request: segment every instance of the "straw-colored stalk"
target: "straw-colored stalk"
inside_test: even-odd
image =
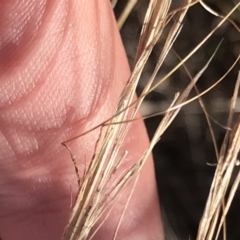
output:
[[[79,180],[79,190],[66,227],[62,239],[65,240],[80,240],[91,239],[95,233],[89,236],[90,231],[103,214],[108,215],[114,205],[114,201],[120,196],[124,188],[131,180],[135,176],[139,173],[150,154],[153,148],[179,112],[182,106],[206,93],[209,89],[199,94],[193,99],[187,100],[188,95],[202,74],[208,66],[212,58],[211,58],[195,77],[191,78],[190,83],[182,93],[176,93],[172,103],[166,111],[163,119],[159,124],[154,136],[151,141],[149,147],[138,161],[127,171],[116,175],[116,173],[127,155],[132,153],[127,149],[123,152],[119,151],[127,135],[132,122],[136,120],[136,115],[146,95],[153,90],[170,76],[175,71],[183,65],[212,35],[225,21],[227,21],[232,13],[240,4],[239,2],[227,16],[223,17],[219,24],[200,42],[198,46],[183,59],[171,72],[161,79],[153,87],[153,83],[160,68],[178,35],[182,27],[182,22],[189,8],[200,1],[185,0],[185,3],[179,8],[169,12],[171,0],[151,0],[146,13],[135,59],[134,67],[130,78],[120,98],[112,117],[93,129],[101,128],[99,139],[96,144],[96,150],[89,166]],[[219,215],[218,213],[221,208],[221,201],[224,197],[228,186],[232,171],[236,163],[236,157],[240,142],[240,128],[238,123],[236,129],[229,138],[228,149],[228,153],[224,152],[220,156],[209,198],[200,226],[197,240],[211,239],[207,237],[212,233],[216,226],[216,219]],[[172,24],[168,33],[165,43],[153,72],[150,78],[138,100],[134,101],[135,90],[146,63],[154,47],[159,40],[167,24]],[[220,227],[226,214],[234,192],[239,181],[239,174],[233,189],[226,204],[221,221]],[[77,168],[73,154],[68,144],[70,142],[93,130],[92,129],[87,132],[66,141],[62,144],[69,150],[76,169]],[[124,20],[130,12],[129,9],[124,12]],[[129,5],[133,6],[136,1],[130,1]],[[216,82],[217,85],[223,78]],[[120,17],[121,22],[119,26],[123,24]],[[171,20],[174,15],[174,21]],[[115,235],[117,237],[117,228]]]

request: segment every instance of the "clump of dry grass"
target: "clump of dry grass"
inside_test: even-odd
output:
[[[101,128],[99,139],[96,145],[95,153],[89,166],[81,177],[78,194],[62,239],[82,240],[93,237],[94,233],[89,237],[90,231],[103,214],[108,215],[114,205],[113,203],[121,194],[124,188],[131,180],[133,176],[137,176],[142,167],[149,156],[153,148],[179,112],[183,106],[197,99],[210,90],[199,93],[197,89],[197,96],[187,100],[189,94],[198,80],[209,65],[214,55],[214,53],[210,59],[199,71],[194,77],[189,76],[191,80],[182,93],[176,93],[169,108],[165,111],[157,114],[164,114],[164,116],[151,140],[149,147],[142,156],[132,167],[121,174],[115,175],[128,153],[130,152],[120,152],[120,148],[124,141],[127,135],[132,122],[136,120],[136,115],[145,97],[158,86],[168,79],[178,68],[182,67],[187,60],[202,46],[225,21],[229,21],[231,15],[240,4],[239,3],[231,10],[227,16],[223,17],[217,26],[171,71],[154,85],[152,84],[156,78],[157,74],[177,37],[182,27],[182,22],[188,10],[192,5],[200,3],[206,7],[202,1],[196,1],[186,0],[182,5],[175,9],[170,11],[171,0],[151,0],[147,9],[138,45],[134,65],[131,76],[120,98],[112,117],[93,129]],[[238,174],[233,185],[226,201],[225,198],[234,167],[238,163],[236,159],[240,144],[240,126],[237,122],[231,134],[227,131],[223,145],[219,155],[215,174],[203,216],[199,228],[197,240],[212,239],[217,239],[233,197],[239,182],[240,174]],[[159,41],[167,25],[168,28],[167,36],[157,62],[155,68],[138,100],[133,101],[137,85],[142,74],[145,66],[154,47]],[[228,128],[231,129],[232,123],[232,117],[236,102],[240,79],[240,76],[237,81],[235,91],[229,116]],[[119,19],[119,27],[121,27],[124,21],[134,5],[137,1],[129,1],[128,6]],[[66,141],[62,144],[69,150],[73,162],[77,168],[74,157],[74,155],[68,145],[69,142],[73,141],[92,130],[92,129],[87,132]],[[216,83],[213,87],[220,82],[231,69],[220,79]],[[116,180],[109,186],[110,178]],[[205,111],[204,104],[201,102],[204,111]],[[239,56],[233,65],[237,63]],[[209,117],[206,112],[206,116],[209,121]],[[118,230],[116,229],[115,237]]]

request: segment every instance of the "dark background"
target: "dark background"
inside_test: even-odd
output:
[[[195,239],[197,232],[199,221],[204,209],[215,167],[207,165],[207,163],[216,163],[216,156],[206,119],[198,101],[194,101],[183,108],[177,117],[165,133],[153,152],[155,160],[156,175],[166,236],[166,240]],[[225,23],[214,35],[186,64],[192,75],[196,74],[205,64],[221,40],[223,41],[214,59],[197,84],[200,91],[205,90],[220,78],[228,69],[240,53],[240,33],[229,23]],[[190,9],[184,21],[182,31],[172,48],[183,58],[216,26],[220,19],[207,12],[201,5],[197,4]],[[239,63],[224,81],[210,92],[202,97],[209,115],[225,126],[227,121],[230,101],[239,69]],[[184,89],[190,81],[182,67],[156,90],[148,96],[142,110],[143,114],[165,110],[170,103],[175,93]],[[148,0],[139,0],[121,31],[121,34],[131,67],[132,66],[143,19],[148,4]],[[240,240],[240,195],[238,191],[227,218],[227,224],[228,240]],[[139,94],[153,69],[161,49],[162,41],[155,48],[146,67],[138,89]],[[206,1],[213,9],[224,15],[237,3],[232,0],[213,1]],[[179,61],[171,51],[164,64],[160,70],[157,79],[161,78],[173,68]],[[151,138],[162,117],[149,118],[145,121],[150,138]],[[219,149],[220,148],[226,129],[212,122]],[[119,0],[114,11],[117,17],[123,8],[126,0]],[[231,18],[240,26],[240,9],[239,8]],[[235,120],[238,116],[239,107],[238,103]],[[197,95],[193,90],[191,96]],[[173,0],[174,4],[180,1]]]

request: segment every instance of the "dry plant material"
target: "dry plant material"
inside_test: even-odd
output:
[[[97,144],[94,156],[89,166],[81,180],[79,190],[76,201],[73,207],[69,221],[64,233],[63,239],[69,239],[73,240],[78,239],[82,240],[90,237],[89,232],[105,211],[110,211],[109,207],[111,202],[116,198],[132,177],[138,173],[151,152],[153,146],[160,137],[155,135],[155,140],[151,143],[151,148],[149,148],[139,161],[128,170],[124,172],[116,179],[112,177],[119,167],[128,153],[127,150],[123,153],[118,152],[126,136],[132,122],[124,123],[124,121],[134,119],[140,105],[138,101],[131,113],[129,107],[132,102],[137,84],[144,67],[154,46],[157,42],[168,20],[168,13],[171,2],[167,0],[163,1],[150,1],[143,27],[139,43],[138,52],[134,69],[130,79],[122,94],[113,118],[103,124],[101,128],[101,135]],[[174,24],[175,28],[179,28],[181,20],[186,13],[187,7],[177,13],[180,21]],[[110,181],[110,178],[114,179],[114,183],[105,190]],[[63,143],[66,146],[73,138]],[[174,30],[173,26],[173,34],[178,33],[178,29]],[[175,35],[171,38],[175,39]],[[142,96],[141,101],[144,100]]]
[[[79,190],[71,212],[69,220],[63,235],[62,240],[80,240],[91,239],[95,233],[89,235],[92,228],[103,215],[107,217],[110,213],[116,201],[121,195],[125,187],[134,176],[138,176],[134,179],[137,182],[139,172],[150,155],[153,148],[174,119],[180,110],[188,101],[186,99],[197,81],[208,66],[212,58],[207,63],[192,80],[186,88],[181,94],[177,93],[173,101],[156,131],[149,147],[137,162],[124,172],[118,172],[119,168],[128,154],[128,150],[121,152],[120,149],[126,137],[132,122],[135,120],[141,104],[147,94],[168,78],[171,74],[184,64],[204,43],[229,17],[239,4],[225,17],[209,35],[166,76],[158,81],[156,85],[152,86],[157,73],[160,68],[178,35],[181,29],[183,20],[190,6],[197,3],[197,1],[186,0],[183,6],[170,12],[169,9],[171,4],[171,0],[150,0],[139,41],[134,67],[130,78],[121,96],[118,104],[112,118],[109,119],[94,128],[101,127],[99,139],[96,144],[94,155],[88,167],[84,172],[80,179],[74,156],[69,146],[70,142],[77,139],[91,131],[92,129],[80,135],[66,141],[62,143],[69,151],[79,179]],[[137,85],[145,65],[148,60],[153,48],[161,36],[166,25],[170,23],[174,15],[174,20],[168,34],[163,48],[151,77],[137,101],[133,101]],[[238,143],[238,134],[239,130],[237,128],[236,133],[232,138],[232,144]],[[116,237],[126,208],[125,208],[119,221],[114,238]],[[231,166],[231,160],[227,167]],[[219,197],[218,193],[214,194]],[[131,193],[128,200],[130,200]],[[99,227],[104,223],[102,222]]]
[[[231,134],[227,131],[220,153],[217,166],[212,184],[206,205],[205,210],[200,223],[197,238],[197,240],[214,239],[218,239],[219,233],[235,193],[240,179],[240,172],[238,169],[238,174],[231,189],[227,199],[221,217],[222,200],[225,200],[227,190],[229,186],[230,181],[232,178],[232,174],[235,166],[238,165],[237,155],[238,155],[240,148],[240,121],[239,119],[232,129]],[[236,105],[236,101],[238,94],[240,83],[240,75],[239,73],[235,88],[235,91],[232,100],[228,123],[228,127],[231,125],[234,111]],[[215,232],[215,238],[213,237]]]
[[[126,20],[134,7],[138,1],[139,0],[128,0],[128,2],[120,16],[117,20],[118,28],[121,29]],[[118,0],[116,1],[115,2],[115,6],[116,4]]]
[[[213,15],[223,19],[225,17],[221,15],[208,6],[204,1],[200,0],[199,1],[200,3],[203,7],[204,8],[210,13]],[[240,30],[236,23],[232,20],[229,18],[226,20],[231,23],[235,28],[239,33],[240,31]]]

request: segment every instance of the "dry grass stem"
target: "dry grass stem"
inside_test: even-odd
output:
[[[238,164],[237,156],[239,151],[240,145],[240,120],[235,125],[230,135],[228,130],[227,132],[220,153],[217,166],[208,199],[206,205],[204,213],[200,223],[198,233],[197,240],[214,239],[214,234],[217,229],[215,239],[218,239],[219,233],[232,200],[235,192],[239,183],[239,173],[236,178],[224,207],[222,215],[220,215],[221,208],[222,206],[222,202],[225,198],[226,194],[232,175],[234,167]],[[234,111],[236,105],[236,101],[238,94],[240,82],[240,76],[239,74],[236,84],[231,106],[228,123],[228,127],[232,123],[232,119]],[[219,221],[220,216],[220,222],[218,228],[216,225]]]
[[[138,0],[128,0],[128,2],[126,6],[120,16],[117,20],[118,28],[121,29],[122,27],[129,15],[136,4]]]
[[[221,15],[208,6],[204,1],[200,0],[199,1],[200,3],[203,7],[204,8],[210,13],[213,15],[223,19],[225,17]],[[239,33],[240,31],[240,30],[236,23],[229,18],[226,20],[226,21],[230,22],[235,28]]]

